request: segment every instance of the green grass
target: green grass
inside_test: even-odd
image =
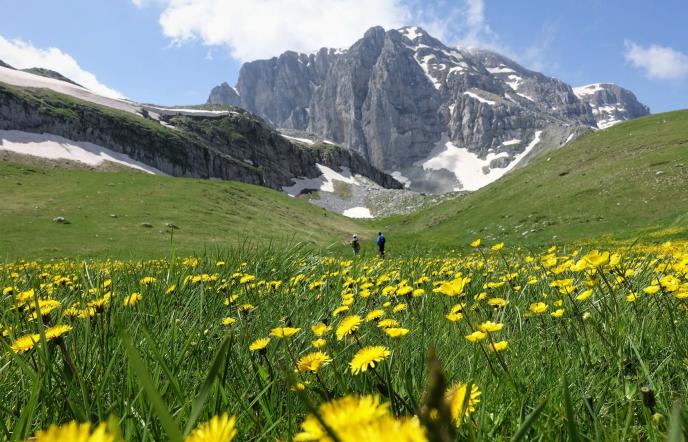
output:
[[[600,260],[595,267],[572,269],[570,265],[580,259],[571,248],[527,261],[526,254],[507,248],[498,253],[483,249],[468,255],[405,255],[397,259],[344,261],[298,252],[248,250],[187,260],[14,263],[0,264],[0,322],[8,335],[0,340],[0,439],[21,440],[55,422],[108,422],[130,441],[181,440],[182,435],[213,416],[228,413],[237,417],[238,440],[290,440],[312,406],[347,395],[378,394],[395,416],[424,415],[427,403],[442,404],[443,384],[472,383],[482,393],[472,413],[459,428],[456,440],[509,440],[517,434],[531,440],[665,440],[669,432],[681,434],[688,388],[686,253],[687,248],[622,250],[619,261]],[[318,375],[293,372],[299,358],[313,351],[311,326],[322,320],[333,325],[322,350],[334,359]],[[346,314],[364,317],[378,308],[410,332],[397,340],[386,335],[375,321],[363,321],[353,336],[339,340],[334,334]],[[354,376],[348,364],[361,346],[384,345],[392,353],[373,370]],[[248,349],[250,343],[285,325],[301,328],[291,339],[271,339],[264,356]],[[488,319],[504,326],[476,344],[463,338]],[[451,281],[458,275],[471,279],[453,296],[432,292],[444,281]],[[10,349],[18,337],[32,334],[42,336],[31,350],[16,353]],[[62,305],[32,321],[30,313],[39,300],[58,300]],[[65,323],[73,328],[58,341],[46,338],[46,326]],[[682,288],[663,278],[662,289],[650,296],[642,291],[668,274],[677,279]],[[425,359],[433,347],[442,370],[430,373]],[[451,322],[444,317],[459,303],[465,304],[459,321]],[[90,317],[75,317],[70,311],[87,312],[88,302],[102,301]],[[508,341],[508,349],[496,354],[488,350],[489,342]],[[426,292],[415,297],[397,294],[408,285]],[[531,313],[531,303],[544,302],[548,309],[542,314]],[[495,297],[506,301],[504,308],[494,308],[487,302]],[[433,421],[428,428],[436,437],[444,421]],[[136,305],[123,305],[133,292],[141,295]],[[297,380],[306,386],[303,395],[292,390]],[[350,309],[335,316],[334,311],[344,303]],[[229,327],[221,323],[226,316],[237,320]],[[590,287],[589,299],[576,298]],[[629,293],[637,293],[636,302],[627,302]],[[561,318],[549,315],[563,308]],[[429,394],[427,384],[439,385]],[[21,294],[34,288],[34,297]],[[552,287],[557,280],[566,290]]]
[[[0,210],[0,253],[3,259],[65,257],[153,257],[170,256],[174,249],[178,254],[189,254],[247,244],[260,245],[277,242],[283,245],[303,243],[313,248],[340,246],[354,232],[372,237],[372,232],[353,221],[310,204],[304,200],[265,188],[241,183],[152,176],[134,172],[99,172],[0,162],[0,192],[2,199]],[[64,216],[71,224],[55,224],[52,219],[58,216]],[[171,235],[168,223],[178,226]]]
[[[646,240],[664,236],[686,238],[688,227],[688,111],[679,111],[645,117],[618,125],[606,130],[592,133],[556,151],[547,154],[526,167],[519,169],[488,186],[463,198],[403,217],[392,218],[383,222],[393,237],[437,247],[460,245],[478,237],[493,241],[504,240],[514,243],[540,245],[552,242],[582,241],[590,238],[611,237],[618,239],[642,238]]]

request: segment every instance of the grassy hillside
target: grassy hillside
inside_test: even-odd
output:
[[[463,244],[474,238],[534,244],[582,239],[609,235],[619,239],[686,237],[688,223],[688,111],[679,111],[636,119],[603,131],[592,133],[508,175],[502,179],[464,198],[404,217],[392,218],[379,223],[390,231],[390,236],[432,245],[450,245]]]
[[[148,257],[168,256],[172,251],[171,238],[178,253],[188,254],[251,242],[302,242],[317,247],[343,243],[353,231],[366,235],[366,231],[353,221],[277,191],[240,183],[151,176],[140,173],[122,171],[116,173],[49,167],[39,164],[21,164],[9,161],[0,161],[0,259],[73,256]],[[52,219],[61,215],[71,224],[55,224]],[[172,235],[168,223],[177,226]]]

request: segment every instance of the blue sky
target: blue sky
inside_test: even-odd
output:
[[[595,82],[613,82],[630,89],[655,112],[688,107],[688,3],[684,0],[566,0],[556,1],[516,0],[183,0],[4,0],[0,22],[0,58],[19,67],[40,64],[59,70],[92,88],[110,88],[133,100],[163,104],[192,104],[205,102],[211,88],[223,81],[235,83],[242,61],[277,55],[285,49],[308,50],[323,46],[345,47],[353,43],[370,25],[379,24],[388,28],[409,24],[422,26],[449,45],[485,46],[511,56],[525,66],[563,80],[575,86]]]

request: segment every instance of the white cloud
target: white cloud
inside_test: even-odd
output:
[[[43,49],[34,47],[31,43],[19,39],[8,40],[0,36],[0,60],[18,69],[37,67],[53,70],[94,92],[101,95],[114,98],[125,98],[121,93],[99,82],[94,74],[82,68],[73,57],[57,48],[51,48]]]
[[[625,59],[636,67],[644,71],[647,77],[655,79],[677,79],[688,76],[688,55],[668,47],[653,44],[647,47],[641,46],[630,40],[625,40]]]
[[[348,47],[361,37],[368,28],[378,25],[388,28],[399,27],[407,23],[409,16],[408,9],[398,0],[156,0],[131,0],[135,5],[140,6],[147,1],[163,4],[163,11],[159,20],[163,33],[177,43],[197,39],[208,45],[227,46],[233,58],[244,61],[275,56],[287,50],[304,51],[316,50],[321,47]]]

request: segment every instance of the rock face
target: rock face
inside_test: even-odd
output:
[[[613,84],[598,83],[574,88],[573,91],[580,100],[586,103],[590,106],[598,128],[603,129],[609,127],[622,121],[646,115],[650,112],[649,108],[638,101],[634,94],[630,91]]]
[[[207,101],[207,104],[218,104],[236,106],[240,105],[241,100],[236,90],[225,82],[222,83],[222,84],[213,88]]]
[[[74,98],[54,91],[5,85],[0,80],[0,130],[17,130],[58,135],[71,140],[90,142],[127,155],[131,158],[173,176],[236,180],[278,189],[292,184],[294,178],[313,178],[320,175],[318,163],[336,169],[347,167],[353,172],[367,177],[383,187],[399,188],[402,184],[372,166],[359,155],[339,146],[320,143],[306,146],[288,140],[261,119],[243,110],[223,111],[214,115],[210,112],[193,109],[176,109],[156,115],[139,107],[141,114],[127,112]]]
[[[246,63],[242,66],[236,88],[240,95],[242,107],[265,118],[276,127],[306,131],[352,148],[378,168],[399,172],[409,178],[416,190],[441,191],[471,188],[487,182],[480,173],[496,177],[528,156],[560,146],[592,128],[606,127],[604,121],[618,121],[646,114],[650,111],[635,99],[632,93],[615,86],[590,94],[578,94],[566,83],[526,69],[508,58],[489,51],[449,48],[417,26],[385,31],[382,27],[373,27],[351,47],[345,50],[325,49],[309,54],[286,52],[278,57]],[[446,166],[436,163],[431,168],[426,162],[444,154]],[[607,111],[612,102],[614,111]]]

